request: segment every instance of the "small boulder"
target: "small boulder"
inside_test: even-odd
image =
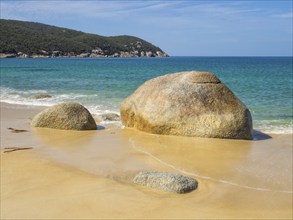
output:
[[[48,108],[41,112],[33,118],[31,125],[34,127],[43,127],[59,129],[70,130],[96,130],[96,124],[92,116],[88,110],[83,106],[77,103],[61,103]]]
[[[52,96],[48,94],[37,94],[33,95],[29,98],[36,99],[43,99],[52,98]]]
[[[99,122],[104,121],[118,121],[120,120],[120,116],[118,114],[112,113],[104,113],[106,114],[96,115],[93,116],[95,120]]]
[[[198,183],[195,179],[181,175],[176,173],[160,172],[140,172],[134,177],[133,182],[137,184],[153,188],[169,192],[180,193],[187,193],[192,191],[196,189],[198,185]]]
[[[181,72],[162,76],[149,80],[142,85],[131,95],[122,102],[120,109],[121,121],[127,127],[132,127],[142,131],[157,134],[190,136],[219,138],[242,139],[252,139],[252,120],[250,112],[246,106],[237,98],[229,88],[225,85],[214,75],[207,72],[192,71],[190,72]]]

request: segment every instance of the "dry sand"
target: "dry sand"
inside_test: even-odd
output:
[[[1,103],[1,219],[187,219],[292,219],[292,135],[272,135],[271,139],[263,135],[258,136],[258,140],[250,141],[195,138],[153,135],[140,132],[129,129],[122,129],[116,126],[108,126],[105,130],[89,131],[68,131],[40,128],[31,129],[29,119],[42,109],[36,108],[12,105]],[[131,182],[133,175],[141,170],[177,172],[197,179],[199,183],[198,189],[190,193],[178,195],[159,191],[136,185]],[[15,151],[5,153],[7,147],[32,147],[32,149]],[[12,128],[29,131],[16,133],[6,128]]]

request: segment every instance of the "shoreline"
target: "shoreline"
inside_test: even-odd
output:
[[[253,141],[166,136],[148,134],[130,129],[123,129],[117,126],[108,126],[104,130],[88,131],[69,131],[30,127],[30,118],[46,107],[12,105],[1,102],[1,219],[103,219],[107,218],[116,219],[143,219],[147,218],[164,219],[220,219],[241,219],[245,218],[262,219],[292,219],[292,134],[268,134],[273,138],[263,138]],[[134,174],[145,170],[175,172],[198,179],[199,188],[193,192],[180,195],[158,191],[133,184],[131,180]],[[6,147],[32,147],[32,149],[4,153]],[[26,132],[15,133],[7,128],[26,130]]]
[[[21,52],[15,53],[0,53],[0,59],[4,59],[19,58],[23,59],[24,58],[34,58],[32,59],[39,58],[166,58],[170,56],[162,52],[157,51],[157,53],[150,52],[144,52],[147,54],[144,56],[139,56],[130,52],[126,52],[120,51],[120,53],[116,53],[112,55],[102,55],[94,53],[83,53],[76,55],[53,55],[35,54],[31,54],[31,55],[20,53]]]
[[[30,104],[24,103],[16,103],[5,101],[0,101],[0,103],[1,107],[15,109],[22,108],[26,109],[39,110],[38,112],[45,109],[62,102],[71,102],[69,101],[64,100],[59,102],[47,104],[42,104],[28,103]],[[265,139],[270,138],[271,135],[291,135],[293,139],[293,130],[292,128],[288,129],[287,127],[286,130],[275,130],[277,129],[264,130],[256,128],[253,128],[253,135],[254,139]],[[117,110],[110,109],[104,110],[99,110],[98,112],[85,105],[84,105],[90,112],[93,116],[97,116],[98,117],[105,114],[109,113],[113,113],[119,115],[120,115],[119,109]],[[120,121],[103,121],[97,120],[96,123],[101,123],[101,121],[103,125],[107,125],[110,122],[110,124],[113,123],[119,123]],[[48,98],[44,98],[46,99],[41,99],[41,101],[47,101]],[[40,101],[37,99],[32,99],[32,100],[36,101]],[[43,93],[42,93],[37,93],[42,95]],[[44,93],[45,94],[45,95],[48,93]]]

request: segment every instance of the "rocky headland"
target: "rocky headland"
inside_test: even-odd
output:
[[[120,51],[116,52],[113,54],[108,54],[100,48],[96,48],[88,52],[78,54],[74,52],[70,52],[54,51],[50,52],[43,50],[42,50],[37,53],[30,54],[24,53],[20,51],[13,53],[0,53],[0,58],[112,58],[121,57],[125,58],[130,57],[169,57],[167,56],[169,55],[164,52],[160,51],[151,52],[153,51],[147,51],[135,50],[135,49],[128,51]],[[137,41],[138,45],[141,42]]]
[[[125,35],[108,37],[94,34],[90,34],[70,29],[52,26],[40,23],[11,20],[0,19],[0,29],[1,33],[0,38],[0,58],[95,58],[118,57],[168,57],[168,54],[156,46],[138,37]]]

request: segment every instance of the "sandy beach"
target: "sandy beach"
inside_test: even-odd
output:
[[[118,126],[109,124],[103,130],[89,131],[69,131],[41,128],[30,128],[30,119],[44,108],[38,107],[31,107],[1,103],[1,219],[292,219],[292,190],[292,134],[258,134],[253,141],[199,138],[153,135],[129,129],[122,129]],[[133,184],[132,179],[135,174],[141,171],[161,171],[176,172],[194,178],[198,180],[198,189],[190,193],[184,194],[176,194],[164,192]],[[13,148],[29,148],[25,150],[9,151]]]

